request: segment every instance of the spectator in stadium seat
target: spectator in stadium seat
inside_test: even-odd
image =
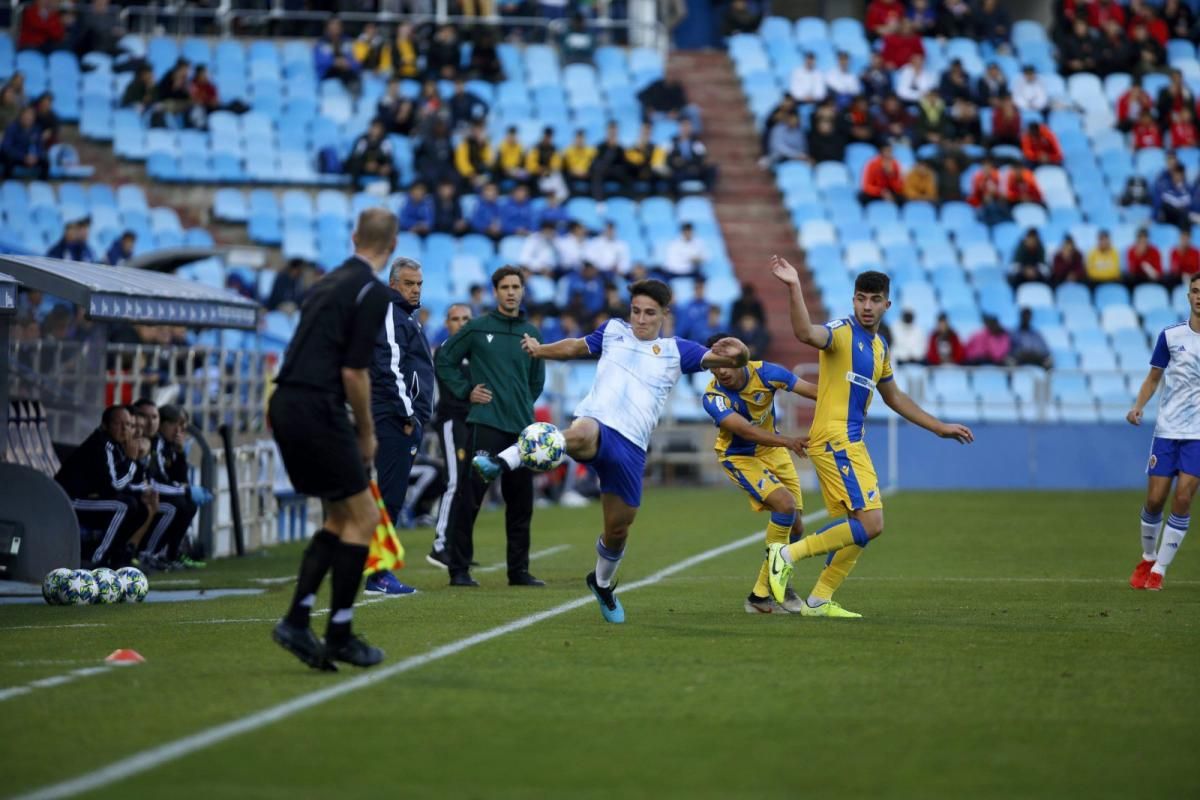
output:
[[[305,262],[301,259],[293,258],[288,260],[283,270],[278,273],[272,287],[270,295],[267,299],[265,305],[268,311],[281,311],[287,313],[298,311],[305,295],[305,282],[304,278]]]
[[[38,177],[44,179],[48,177],[49,165],[46,149],[44,148],[41,133],[36,125],[36,111],[31,104],[22,109],[15,120],[5,130],[3,139],[0,143],[0,159],[4,179],[13,176],[15,168],[34,173]]]
[[[585,260],[585,253],[588,239],[586,227],[580,221],[572,221],[569,225],[567,232],[555,238],[554,244],[560,269],[566,272],[580,271]]]
[[[873,103],[878,102],[892,92],[892,80],[890,70],[884,62],[881,54],[877,52],[872,52],[869,57],[869,62],[860,77],[867,100]]]
[[[107,251],[105,261],[112,266],[123,266],[132,259],[136,242],[136,233],[131,230],[125,230],[113,243]]]
[[[946,313],[940,313],[934,329],[930,334],[924,362],[930,366],[957,365],[964,363],[965,356],[963,347],[957,333],[951,328]]]
[[[914,136],[915,142],[918,146],[926,144],[943,145],[949,139],[953,132],[953,127],[946,104],[941,95],[935,89],[928,89],[917,104],[917,116],[914,128]]]
[[[13,122],[18,118],[22,107],[16,88],[8,81],[0,89],[0,135]]]
[[[477,28],[468,66],[471,73],[478,79],[493,83],[501,82],[505,77],[498,53],[495,35],[487,28]]]
[[[466,191],[473,191],[491,180],[491,174],[495,158],[495,154],[489,139],[484,123],[477,121],[471,124],[470,134],[461,139],[455,151],[455,166]]]
[[[356,140],[345,166],[345,173],[351,176],[354,186],[359,187],[364,177],[381,179],[387,181],[392,192],[399,188],[399,182],[394,163],[394,154],[391,142],[387,139],[383,123],[377,118],[369,123],[367,131]]]
[[[939,12],[937,34],[940,36],[950,38],[966,36],[970,33],[972,18],[972,9],[968,0],[942,0],[941,4],[942,8]]]
[[[362,70],[373,72],[379,69],[382,59],[382,54],[386,44],[385,40],[376,23],[368,20],[363,26],[359,34],[351,44],[351,54],[354,61],[358,63]]]
[[[1008,145],[1020,147],[1020,141],[1022,118],[1020,111],[1010,95],[1002,95],[994,107],[992,121],[992,131],[987,140],[988,147],[994,147],[998,145]]]
[[[891,144],[885,143],[880,148],[878,154],[867,162],[864,169],[859,196],[861,202],[865,203],[875,200],[886,200],[897,203],[903,203],[904,177],[900,164],[894,159]]]
[[[1194,148],[1198,147],[1198,133],[1192,109],[1185,107],[1172,112],[1169,130],[1170,146],[1175,149]]]
[[[933,6],[931,0],[911,0],[907,14],[908,19],[912,22],[915,31],[923,37],[936,35],[938,19],[937,11]]]
[[[1016,247],[1009,270],[1009,282],[1014,288],[1022,284],[1031,282],[1046,283],[1051,275],[1047,261],[1045,248],[1036,228],[1028,228]]]
[[[839,125],[832,101],[818,107],[812,116],[811,123],[812,127],[807,137],[807,148],[809,160],[816,164],[825,161],[843,161],[847,145],[846,136]]]
[[[909,201],[917,200],[938,204],[938,177],[928,160],[920,159],[904,177],[904,198]]]
[[[1189,281],[1190,276],[1200,273],[1200,251],[1191,242],[1191,234],[1189,229],[1181,226],[1177,244],[1172,249],[1170,259],[1170,274],[1183,281]]]
[[[1128,28],[1132,29],[1135,24],[1145,25],[1148,35],[1161,45],[1165,47],[1170,36],[1169,28],[1155,8],[1151,6],[1144,0],[1130,0]],[[1156,5],[1161,4],[1161,0],[1156,0]]]
[[[1005,198],[1010,205],[1015,205],[1019,203],[1032,203],[1044,206],[1044,201],[1034,173],[1027,168],[1016,165],[1007,168],[1005,176]]]
[[[1053,364],[1048,345],[1040,333],[1032,326],[1032,310],[1028,308],[1021,308],[1018,326],[1010,335],[1011,349],[1006,362],[1007,366],[1028,365],[1039,366],[1049,370]]]
[[[756,33],[761,22],[761,14],[754,10],[746,0],[732,0],[724,16],[722,27],[722,36],[729,37],[738,33]]]
[[[411,22],[402,22],[396,27],[394,37],[381,51],[379,68],[380,72],[391,75],[393,79],[418,79],[420,75],[420,58],[422,54],[419,41],[414,37],[414,28]]]
[[[938,83],[937,75],[926,66],[925,58],[923,53],[915,53],[908,62],[898,72],[896,76],[895,87],[896,94],[906,103],[917,103],[928,93],[937,89]]]
[[[741,295],[734,301],[730,310],[730,323],[733,324],[744,315],[749,314],[761,322],[765,321],[765,311],[757,295],[753,283],[743,282],[741,286]],[[798,265],[804,262],[803,252],[797,262]]]
[[[1161,71],[1166,65],[1166,52],[1164,46],[1150,35],[1146,26],[1140,22],[1129,27],[1130,47],[1133,63],[1131,72],[1138,74],[1144,74]]]
[[[1011,338],[995,316],[983,315],[983,327],[968,339],[964,347],[964,362],[969,365],[1003,365],[1008,358],[1011,350]]]
[[[996,0],[981,0],[973,16],[974,39],[990,45],[998,52],[1002,52],[1008,48],[1011,25],[1010,17],[1006,9]]]
[[[962,174],[964,170],[963,158],[959,151],[947,151],[942,154],[937,174],[938,180],[938,197],[941,202],[958,201],[963,200],[962,187]]]
[[[1126,19],[1124,10],[1116,0],[1095,0],[1087,5],[1086,14],[1089,25],[1094,28],[1102,27],[1110,22],[1114,22],[1118,25],[1124,27]]]
[[[860,95],[852,99],[850,105],[834,123],[832,129],[840,133],[844,144],[851,142],[868,143],[874,145],[876,141],[876,135],[873,123],[873,118],[867,96]]]
[[[896,70],[910,63],[914,55],[925,55],[924,47],[920,36],[914,31],[911,21],[906,18],[902,18],[898,27],[894,32],[883,37],[883,45],[881,51],[884,64],[891,69]]]
[[[696,331],[701,331],[704,327],[709,315],[710,302],[705,295],[706,289],[706,279],[701,275],[693,280],[693,297],[689,300],[678,302],[672,312],[676,320],[676,331],[677,335],[696,341],[704,341],[708,336],[698,336]],[[717,325],[721,323],[718,317]]]
[[[572,143],[562,152],[563,174],[571,194],[584,194],[590,190],[590,177],[592,164],[596,156],[596,148],[587,143],[585,130],[581,128],[577,130]]]
[[[619,130],[616,121],[610,121],[606,127],[605,140],[597,147],[591,170],[591,192],[594,199],[601,202],[609,193],[609,184],[616,184],[616,193],[625,196],[629,195],[631,190],[632,170],[624,148],[619,139]]]
[[[527,187],[517,185],[511,195],[500,201],[500,216],[501,230],[504,235],[529,235],[535,228],[534,209],[529,197],[529,193]]]
[[[464,234],[468,231],[469,227],[463,216],[461,205],[454,183],[444,181],[438,185],[433,203],[433,212],[432,231],[436,233],[444,233],[456,236]]]
[[[489,183],[482,188],[479,198],[470,220],[470,226],[473,231],[487,236],[498,241],[503,235],[498,187],[493,183]],[[403,227],[403,215],[401,221]]]
[[[1192,198],[1192,191],[1187,182],[1185,168],[1171,152],[1167,166],[1155,181],[1150,193],[1150,203],[1152,207],[1153,219],[1157,222],[1174,225],[1182,228],[1190,226],[1189,214]]]
[[[452,133],[460,133],[470,126],[484,122],[489,110],[488,105],[474,93],[468,91],[464,78],[460,76],[455,79],[453,93],[446,103],[450,118],[450,125]]]
[[[120,101],[120,106],[124,108],[132,108],[140,113],[149,109],[155,101],[156,85],[153,70],[149,65],[143,65],[138,68],[133,79],[125,88]]]
[[[525,155],[525,169],[529,176],[529,184],[532,191],[544,196],[558,196],[564,199],[568,194],[566,182],[563,177],[563,157],[558,152],[554,142],[554,128],[545,127],[541,138]],[[577,132],[577,142],[579,137]]]
[[[914,123],[913,115],[895,94],[886,96],[879,108],[875,118],[876,137],[877,143],[904,144],[911,142]]]
[[[467,306],[470,308],[473,317],[485,313],[493,307],[484,294],[484,287],[479,284],[475,284],[470,287]]]
[[[798,113],[798,105],[788,92],[782,92],[778,104],[770,110],[764,120],[760,133],[760,140],[761,152],[765,158],[769,149],[769,141],[770,133],[776,124],[784,121],[792,113]]]
[[[21,15],[20,34],[16,44],[19,50],[34,49],[48,55],[65,43],[66,30],[55,0],[36,0],[26,6]]]
[[[985,105],[994,104],[1002,96],[1010,93],[1007,78],[997,63],[993,61],[988,63],[984,73],[979,77],[976,87],[976,95],[980,104]]]
[[[504,137],[496,148],[496,157],[494,163],[494,178],[508,189],[518,183],[528,183],[529,174],[525,168],[525,152],[519,140],[516,126],[508,126]]]
[[[810,162],[807,145],[807,137],[801,126],[798,114],[794,112],[784,120],[775,124],[769,133],[768,161],[771,165],[787,161],[794,161]]]
[[[1150,192],[1145,179],[1138,175],[1132,175],[1127,178],[1125,186],[1119,200],[1120,205],[1126,207],[1134,205],[1150,205]]]
[[[687,277],[697,278],[702,276],[702,270],[709,257],[709,253],[703,241],[695,237],[693,224],[685,221],[680,228],[680,235],[667,244],[665,251],[662,266],[668,280],[676,278]]]
[[[761,320],[750,314],[743,314],[735,320],[735,336],[745,343],[750,352],[751,359],[760,360],[764,358],[770,346],[771,337],[769,332]]]
[[[427,185],[421,181],[415,181],[410,188],[404,205],[399,214],[398,221],[400,230],[414,233],[422,236],[426,235],[432,231],[434,220],[434,204],[432,199],[429,195]]]
[[[353,59],[352,42],[344,35],[342,21],[334,16],[326,24],[324,34],[317,41],[314,48],[314,69],[320,79],[332,78],[340,80],[351,93],[357,93],[357,89],[360,85],[360,65]]]
[[[556,231],[561,232],[565,230],[570,221],[570,217],[566,209],[562,204],[558,194],[548,194],[543,199],[541,206],[536,212],[536,222],[538,226],[544,223],[548,222],[554,226]]]
[[[698,108],[689,102],[684,88],[681,82],[664,76],[652,82],[639,92],[637,97],[642,106],[644,120],[651,121],[666,119],[672,120],[689,119],[693,127],[699,127],[700,121]]]
[[[1198,31],[1193,28],[1193,10],[1182,0],[1166,0],[1161,9],[1161,17],[1167,28],[1169,37],[1181,39],[1196,39]]]
[[[1049,165],[1061,165],[1063,161],[1063,154],[1057,137],[1046,124],[1035,121],[1031,121],[1026,127],[1025,132],[1021,138],[1021,144],[1022,152],[1028,164],[1032,166]]]
[[[201,64],[195,67],[190,83],[190,91],[192,107],[203,111],[203,116],[198,118],[201,123],[194,127],[206,127],[206,115],[221,108],[219,90],[209,77],[207,66]]]
[[[60,123],[59,117],[55,112],[53,106],[54,97],[52,93],[47,91],[42,93],[34,100],[33,104],[35,111],[35,125],[40,134],[42,146],[47,151],[59,141]]]
[[[1144,110],[1131,131],[1131,143],[1134,151],[1149,148],[1161,148],[1163,143],[1160,129],[1149,110]]]
[[[833,96],[839,108],[846,108],[853,99],[862,93],[862,83],[859,76],[852,72],[849,55],[846,51],[838,50],[836,57],[836,65],[824,73],[824,82],[829,94]]]
[[[437,118],[433,123],[430,133],[422,138],[414,153],[414,161],[418,175],[429,185],[436,185],[443,181],[459,182],[460,177],[455,167],[455,152],[445,120]]]
[[[449,24],[443,24],[437,30],[426,52],[426,78],[440,80],[452,80],[457,76],[461,66],[461,58],[460,45],[455,27]]]
[[[518,264],[525,270],[530,273],[558,278],[560,265],[558,251],[556,245],[556,232],[554,226],[549,223],[543,223],[537,233],[532,233],[525,237],[518,259]]]
[[[967,200],[969,204],[977,208],[981,206],[985,197],[989,191],[993,194],[1000,195],[1002,178],[1001,173],[992,157],[988,154],[981,161],[971,181],[971,190]]]
[[[1113,19],[1108,19],[1100,28],[1101,32],[1098,61],[1098,73],[1103,76],[1123,72],[1127,73],[1132,72],[1135,65],[1134,54],[1123,27]]]
[[[606,299],[606,282],[595,266],[589,262],[584,262],[582,269],[566,276],[568,307],[585,318],[591,318],[602,312],[607,312]]]
[[[628,243],[617,237],[615,224],[609,219],[605,224],[603,232],[589,239],[584,252],[584,260],[594,264],[602,272],[611,277],[628,275],[631,270],[631,255]]]
[[[1075,243],[1073,237],[1066,235],[1053,259],[1050,280],[1050,284],[1055,287],[1065,283],[1081,283],[1087,281],[1087,274],[1082,255]]]
[[[892,328],[892,335],[889,340],[891,361],[896,364],[911,363],[920,363],[925,359],[927,348],[927,335],[917,323],[912,309],[905,307],[901,312],[899,320],[895,322]]]
[[[1041,114],[1049,108],[1049,96],[1033,65],[1027,64],[1022,69],[1022,77],[1016,83],[1011,93],[1014,105],[1022,111],[1029,111]]]
[[[1145,111],[1153,112],[1156,108],[1155,103],[1143,87],[1141,76],[1133,76],[1130,85],[1119,97],[1116,108],[1118,129],[1124,132],[1130,132]]]
[[[716,179],[716,167],[708,162],[708,150],[701,140],[694,136],[691,121],[685,118],[680,121],[678,133],[674,138],[672,148],[668,156],[668,165],[670,170],[673,193],[678,197],[682,193],[683,183],[695,181],[703,183],[705,191],[711,192]]]
[[[789,94],[798,104],[815,103],[823,101],[827,93],[824,73],[817,68],[815,54],[810,51],[805,53],[803,63],[794,68],[791,74],[789,84]]]
[[[192,103],[190,84],[190,63],[181,57],[156,85],[154,95],[155,107],[150,123],[152,127],[183,127],[187,120]]]
[[[122,52],[117,44],[126,31],[121,21],[118,9],[113,8],[108,0],[92,0],[88,9],[79,15],[70,38],[71,48],[79,58],[90,52],[97,52],[117,56]]]
[[[977,105],[967,100],[960,99],[953,104],[950,110],[950,131],[948,137],[951,144],[957,147],[962,147],[970,145],[981,145],[983,141],[982,126]]]
[[[1098,34],[1088,26],[1085,19],[1077,17],[1072,24],[1071,31],[1063,37],[1060,46],[1060,62],[1064,76],[1087,72],[1096,73],[1099,67],[1100,40]]]
[[[644,121],[640,128],[638,140],[625,151],[626,159],[635,194],[640,197],[661,194],[668,184],[670,175],[667,165],[667,151],[652,141],[652,126]]]
[[[97,261],[88,242],[90,231],[90,217],[86,215],[67,220],[62,237],[46,253],[47,257],[91,263]]]
[[[1135,241],[1126,252],[1126,267],[1129,283],[1134,286],[1143,283],[1156,283],[1171,285],[1177,280],[1177,276],[1173,276],[1164,268],[1160,251],[1150,242],[1148,230],[1140,228],[1136,234]]]
[[[416,107],[411,99],[404,97],[400,94],[400,81],[397,77],[388,80],[386,92],[377,103],[377,118],[382,121],[387,133],[408,136],[413,133],[417,120]]]
[[[1098,235],[1097,244],[1087,255],[1086,264],[1087,277],[1090,284],[1095,285],[1111,282],[1119,282],[1122,278],[1120,253],[1112,245],[1110,235],[1107,230],[1101,230]]]
[[[905,18],[905,7],[897,0],[871,0],[866,9],[865,20],[865,28],[868,35],[872,38],[883,37],[893,33],[899,29],[901,21]]]
[[[975,92],[971,85],[970,78],[963,67],[961,60],[956,58],[951,61],[949,67],[942,76],[938,89],[939,93],[948,105],[952,105],[958,101],[963,100],[974,103],[976,98]]]
[[[593,61],[596,45],[596,35],[589,29],[587,21],[581,13],[575,12],[559,38],[559,47],[564,64],[589,64]]]

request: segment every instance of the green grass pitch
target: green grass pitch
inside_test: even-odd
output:
[[[628,624],[606,626],[592,602],[191,752],[82,795],[94,797],[361,797],[380,792],[404,798],[678,797],[697,798],[1104,798],[1200,796],[1200,763],[1192,753],[1200,733],[1200,704],[1194,683],[1200,640],[1200,542],[1185,543],[1160,594],[1133,592],[1125,582],[1138,557],[1138,493],[901,493],[886,499],[887,532],[870,546],[837,598],[866,618],[842,621],[746,615],[741,606],[756,573],[761,546],[744,546],[622,595]],[[0,691],[92,666],[115,648],[136,648],[147,663],[38,687],[0,702],[0,794],[19,793],[89,774],[144,751],[367,674],[345,668],[335,676],[308,671],[269,641],[270,623],[285,607],[292,586],[273,582],[262,595],[197,602],[107,607],[0,606]],[[421,593],[359,607],[355,624],[389,654],[383,667],[585,596],[582,578],[592,567],[600,509],[539,509],[534,518],[534,551],[562,546],[531,564],[546,589],[509,589],[502,569],[477,574],[484,588],[453,591],[423,557],[430,543],[427,530],[406,535],[410,565],[400,575]],[[619,577],[627,584],[760,529],[765,523],[733,488],[650,490]],[[289,547],[161,580],[200,578],[205,587],[249,587],[252,579],[293,575],[299,548]],[[486,565],[503,560],[502,514],[488,513],[476,532],[478,559]],[[806,593],[820,567],[814,560],[797,568],[796,589]]]

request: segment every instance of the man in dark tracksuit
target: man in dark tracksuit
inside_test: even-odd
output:
[[[410,473],[432,411],[432,394],[435,382],[431,353],[416,315],[420,302],[423,279],[420,264],[408,258],[398,258],[392,264],[389,276],[391,303],[375,344],[370,372],[372,396],[371,407],[378,442],[375,463],[381,493],[390,518],[399,525],[404,512]],[[390,572],[381,571],[367,577],[364,593],[395,595],[412,593],[412,589],[399,582]]]
[[[470,438],[467,419],[472,402],[485,402],[486,390],[479,387],[472,388],[470,397],[464,399],[459,398],[438,378],[438,398],[434,420],[434,425],[444,456],[446,488],[442,496],[435,528],[435,537],[431,550],[426,559],[431,565],[448,568],[447,538],[452,507],[462,482],[470,478],[464,470],[469,466]],[[453,336],[473,317],[469,304],[453,304],[447,311],[445,324],[449,336]],[[464,357],[458,366],[464,381],[470,384],[469,358]]]
[[[533,405],[543,388],[545,377],[544,363],[530,358],[521,347],[522,337],[527,334],[541,341],[541,333],[522,316],[520,308],[524,293],[523,277],[519,269],[505,265],[494,272],[492,279],[497,309],[468,322],[438,350],[437,374],[445,388],[460,399],[475,397],[467,418],[471,428],[470,453],[495,455],[515,443],[519,432],[533,422]],[[530,525],[533,507],[533,475],[527,470],[506,471],[500,481],[506,509],[508,584],[522,586],[545,585],[529,574]],[[478,586],[468,573],[473,554],[473,527],[488,486],[473,471],[456,494],[452,509],[448,541],[450,586]],[[469,379],[465,379],[459,367],[464,358],[469,359]]]
[[[188,465],[182,450],[181,427],[174,424],[182,419],[182,412],[175,406],[164,406],[162,418],[171,417],[172,440],[167,442],[160,428],[160,411],[151,400],[139,400],[133,406],[134,413],[144,421],[146,437],[150,440],[151,448],[143,468],[147,482],[159,495],[159,516],[154,522],[139,559],[142,563],[155,568],[181,567],[195,568],[206,566],[182,554],[181,547],[205,493],[198,487],[194,488],[189,485]]]
[[[99,542],[83,542],[82,560],[97,566],[121,567],[130,563],[126,547],[135,533],[145,525],[152,510],[143,499],[138,466],[126,453],[124,443],[133,433],[132,416],[124,405],[108,407],[103,414],[101,424],[64,462],[55,477],[72,501],[81,529],[88,530],[100,529],[105,532]]]

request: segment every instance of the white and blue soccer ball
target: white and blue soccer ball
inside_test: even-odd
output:
[[[66,604],[75,605],[88,605],[95,601],[97,593],[97,584],[95,579],[89,571],[80,569],[72,571],[67,583],[67,587],[64,593],[64,600]]]
[[[532,471],[543,472],[553,470],[563,462],[566,452],[565,438],[562,432],[552,424],[541,422],[536,422],[523,429],[518,438],[518,450],[521,464]]]
[[[132,602],[140,602],[146,599],[149,589],[148,579],[142,571],[134,567],[123,567],[116,572],[117,579],[122,588],[125,600]]]
[[[96,595],[93,602],[101,604],[114,604],[124,601],[125,597],[124,592],[115,572],[111,569],[102,567],[92,571],[92,575],[96,582],[97,588]]]
[[[73,571],[65,568],[58,568],[48,573],[43,580],[42,589],[43,598],[49,605],[61,605],[66,604],[66,591]]]

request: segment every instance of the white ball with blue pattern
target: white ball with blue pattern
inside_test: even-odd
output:
[[[44,600],[51,605],[62,605],[67,603],[66,596],[67,587],[72,574],[71,570],[64,568],[58,568],[50,572],[45,576],[42,586],[42,592]]]
[[[124,593],[116,574],[113,570],[104,567],[93,570],[92,574],[96,581],[97,590],[94,602],[101,604],[113,604],[121,602],[125,599]]]
[[[134,567],[124,567],[116,571],[117,577],[122,586],[125,598],[128,602],[140,602],[146,599],[149,589],[148,579],[142,571]]]
[[[543,472],[553,470],[563,462],[566,454],[566,444],[564,434],[552,424],[541,422],[536,422],[523,429],[518,438],[518,451],[521,464],[532,471]]]
[[[96,580],[89,571],[80,569],[72,572],[67,584],[65,595],[66,603],[73,605],[88,605],[94,602],[97,592]]]

